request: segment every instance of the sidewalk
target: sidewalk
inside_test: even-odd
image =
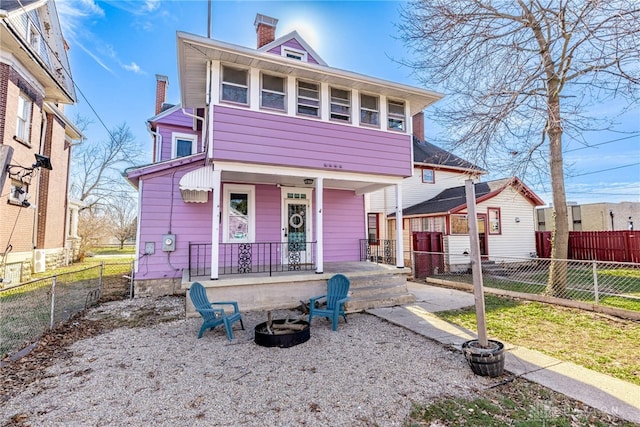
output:
[[[506,350],[505,370],[514,375],[522,377],[577,400],[602,411],[640,424],[640,386],[635,385],[585,368],[572,363],[558,360],[536,351],[503,342]],[[410,292],[416,296],[416,303],[399,307],[381,308],[367,310],[367,312],[446,345],[461,349],[462,342],[477,338],[475,334],[464,328],[446,322],[433,315],[434,312],[461,308],[474,305],[474,298],[472,294],[456,290],[409,282],[408,287]]]

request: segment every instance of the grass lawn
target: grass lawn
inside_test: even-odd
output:
[[[572,362],[582,366],[635,384],[640,386],[640,360],[637,346],[640,341],[640,322],[625,320],[599,314],[535,302],[517,301],[485,294],[487,332],[490,337],[535,350],[559,359]],[[466,309],[436,313],[439,317],[472,330],[477,330],[474,306]]]

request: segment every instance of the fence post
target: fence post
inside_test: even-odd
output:
[[[53,276],[52,281],[51,299],[50,316],[50,330],[52,330],[54,326],[55,310],[55,293],[57,280],[57,276]]]
[[[597,261],[593,261],[592,266],[592,270],[594,286],[594,291],[595,305],[599,304],[599,295],[598,284],[597,265]]]

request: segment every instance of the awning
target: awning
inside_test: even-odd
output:
[[[197,203],[206,203],[208,200],[208,192],[213,190],[212,184],[213,182],[213,174],[214,172],[212,167],[202,167],[186,174],[180,179],[179,186],[183,200],[186,202]]]

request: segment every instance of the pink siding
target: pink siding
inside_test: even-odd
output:
[[[359,240],[365,238],[364,208],[364,196],[357,196],[351,191],[325,190],[324,195],[323,223],[324,239],[324,258],[325,262],[346,261],[359,261]]]
[[[268,52],[278,55],[282,55],[282,49],[281,51],[282,46],[286,46],[286,47],[295,49],[301,51],[307,52],[307,62],[316,64],[320,63],[295,39],[291,39],[280,45],[279,45],[269,50]]]
[[[368,173],[397,176],[410,176],[412,167],[411,158],[411,136],[404,134],[397,134],[337,124],[221,106],[215,106],[213,130],[214,134],[214,160],[240,161],[241,162]]]
[[[196,152],[202,151],[202,132],[193,130],[194,119],[182,113],[182,109],[180,109],[160,119],[156,122],[156,126],[162,138],[161,161],[172,159],[172,134],[175,133],[192,134],[197,136],[198,143],[197,144]],[[184,110],[191,114],[193,113],[191,109]]]

